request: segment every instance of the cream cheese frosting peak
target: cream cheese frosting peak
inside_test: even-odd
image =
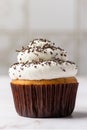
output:
[[[29,43],[26,47],[22,47],[22,48],[18,53],[17,60],[18,58],[18,63],[13,64],[9,69],[9,75],[11,78],[12,79],[18,79],[33,80],[50,79],[52,79],[64,77],[68,77],[75,76],[77,72],[77,68],[74,62],[68,61],[67,54],[67,52],[59,47],[55,46],[55,44],[48,40],[44,39],[35,39]]]

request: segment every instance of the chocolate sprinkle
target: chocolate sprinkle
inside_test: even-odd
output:
[[[15,63],[12,65],[10,67],[20,64],[18,63],[19,62]]]
[[[23,58],[20,58],[20,62],[22,59]]]
[[[45,50],[44,53],[47,53]]]
[[[65,61],[71,64],[76,64],[74,62],[70,61]]]
[[[16,52],[20,52],[20,50],[16,50]]]
[[[37,66],[33,66],[36,68],[37,68]]]
[[[32,52],[34,52],[34,49],[32,49]]]
[[[59,47],[56,48],[62,51],[63,51],[65,50]]]
[[[48,62],[49,66],[51,65],[51,62]]]
[[[22,70],[24,70],[24,68],[19,68]]]
[[[50,41],[49,40],[40,38],[41,39],[37,39],[43,42],[52,42]]]
[[[59,54],[62,56],[63,56],[63,53]]]
[[[54,53],[50,51],[51,56],[52,54]]]
[[[51,45],[47,43],[47,44],[44,45],[42,49],[44,50],[45,49],[49,48],[53,50],[58,49],[56,47]]]
[[[21,66],[23,66],[27,64],[28,64],[28,62],[27,60],[24,64],[23,62]],[[25,66],[25,67],[26,67],[27,66]]]
[[[67,70],[63,69],[61,69],[65,72]]]
[[[63,55],[66,57],[66,54]]]
[[[15,67],[12,68],[16,69],[16,65]]]

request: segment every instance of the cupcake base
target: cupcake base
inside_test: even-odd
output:
[[[11,83],[11,85],[14,101],[15,107],[18,114],[25,117],[65,117],[71,115],[74,109],[76,96],[78,85],[77,81],[76,83],[60,84],[47,84],[49,85],[44,84],[38,85],[27,84],[21,85],[23,84],[17,84]]]

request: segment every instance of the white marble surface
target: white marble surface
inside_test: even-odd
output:
[[[24,130],[30,129],[33,130],[37,129],[39,130],[43,129],[47,130],[49,129],[56,130],[54,129],[65,130],[76,130],[74,129],[83,130],[87,130],[87,77],[82,77],[78,78],[80,84],[79,86],[77,98],[76,102],[76,106],[74,112],[72,116],[68,118],[53,118],[46,119],[28,118],[21,117],[17,114],[15,110],[12,96],[11,89],[9,84],[10,80],[8,77],[4,76],[2,77],[0,77],[0,130],[21,130],[19,129]]]

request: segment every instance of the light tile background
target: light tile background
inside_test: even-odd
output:
[[[87,64],[87,0],[0,0],[0,75],[8,74],[8,69],[10,65],[11,64],[15,62],[16,62],[16,58],[17,54],[16,55],[15,50],[26,44],[31,40],[34,38],[46,38],[55,42],[60,46],[68,51],[70,59],[76,62],[78,66],[79,70],[78,75],[87,75],[87,68],[86,70]]]

